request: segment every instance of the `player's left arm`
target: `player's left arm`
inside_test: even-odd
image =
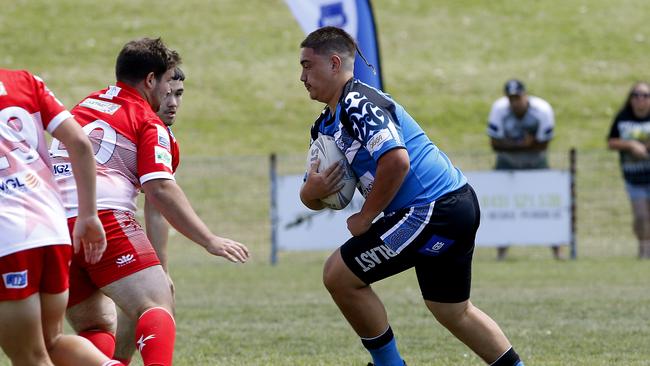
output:
[[[56,139],[64,143],[67,148],[77,189],[78,205],[78,213],[72,233],[73,248],[76,254],[83,246],[85,261],[92,264],[99,262],[106,248],[106,242],[105,233],[97,212],[96,197],[96,165],[92,146],[88,138],[72,115],[67,111],[63,105],[47,87],[41,78],[27,73],[29,79],[32,84],[34,93],[39,103],[39,109],[47,131]]]
[[[99,261],[106,248],[105,232],[97,213],[96,198],[96,165],[92,147],[88,138],[74,118],[70,117],[64,121],[52,132],[52,136],[64,143],[68,151],[77,188],[79,210],[72,235],[74,250],[76,254],[82,244],[86,262],[93,264]]]
[[[408,153],[405,148],[394,148],[382,154],[377,163],[377,167],[372,189],[369,193],[361,210],[348,218],[347,223],[350,233],[355,236],[365,233],[370,227],[373,221],[391,202],[399,190],[410,169],[410,161]]]

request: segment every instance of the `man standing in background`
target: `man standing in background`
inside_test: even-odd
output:
[[[493,104],[488,119],[488,127],[487,132],[490,138],[492,148],[496,153],[496,159],[495,170],[501,170],[548,169],[547,148],[553,136],[555,122],[553,109],[549,103],[539,97],[527,95],[525,86],[521,80],[511,79],[504,84],[504,96],[498,99]],[[506,257],[508,246],[497,247],[497,259],[502,261]],[[561,259],[560,248],[557,244],[551,247],[555,259]]]

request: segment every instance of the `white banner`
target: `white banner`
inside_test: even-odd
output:
[[[335,26],[343,29],[349,34],[356,38],[357,32],[357,9],[356,0],[284,0],[294,15],[304,33],[308,34],[317,29],[326,26]]]
[[[467,172],[465,174],[479,197],[481,212],[481,223],[477,236],[476,243],[481,246],[524,245],[569,244],[571,237],[571,212],[570,175],[568,171],[548,170],[530,170],[528,171],[501,171]]]
[[[477,236],[476,244],[480,246],[569,244],[571,235],[570,188],[570,175],[567,171],[547,170],[503,171],[465,172],[479,199],[481,208],[481,223]],[[302,183],[303,175],[277,176],[277,205],[276,244],[278,250],[315,250],[332,249],[338,247],[350,238],[346,222],[347,218],[360,209],[363,204],[363,197],[357,192],[349,206],[340,211],[325,210],[319,211],[312,211],[306,208],[299,199],[299,190]]]
[[[338,211],[327,209],[319,211],[311,211],[303,205],[299,197],[299,192],[303,179],[303,175],[294,175],[290,176],[277,176],[277,224],[276,239],[279,250],[319,250],[336,248],[349,239],[351,235],[347,229],[347,218],[361,209],[364,199],[357,190],[353,199],[345,209]]]

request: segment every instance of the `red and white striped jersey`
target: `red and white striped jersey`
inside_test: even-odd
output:
[[[0,257],[24,250],[47,245],[71,244],[61,199],[52,172],[44,134],[44,129],[51,133],[71,115],[47,88],[43,81],[27,71],[0,69],[0,233]]]
[[[136,198],[142,184],[152,179],[174,179],[172,162],[179,159],[173,156],[172,141],[167,128],[152,109],[150,105],[135,89],[124,83],[118,82],[117,84],[91,94],[73,108],[72,112],[90,139],[94,149],[97,166],[97,202],[98,210],[118,210],[136,212]],[[53,158],[53,166],[56,180],[61,190],[67,217],[76,217],[78,208],[76,189],[65,147],[57,140],[53,140],[50,151]]]

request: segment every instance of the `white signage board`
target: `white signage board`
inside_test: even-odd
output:
[[[570,175],[567,171],[549,170],[533,170],[529,171],[501,171],[465,172],[479,199],[482,214],[480,227],[477,235],[476,244],[480,246],[568,244],[570,240],[571,228],[570,197]],[[302,175],[277,176],[276,187],[276,244],[278,250],[320,250],[336,248],[350,238],[346,222],[347,218],[359,210],[363,204],[363,198],[357,191],[349,206],[339,211],[328,210],[314,211],[307,209],[299,199],[299,191],[303,179]]]
[[[479,198],[481,210],[481,223],[477,236],[476,243],[481,246],[522,245],[568,244],[571,239],[571,209],[570,176],[569,171],[549,170],[530,170],[526,171],[502,171],[464,172]]]
[[[303,175],[277,176],[277,218],[276,239],[279,250],[319,250],[336,248],[352,237],[347,229],[347,218],[359,210],[365,199],[356,191],[353,199],[346,208],[338,211],[327,209],[319,211],[312,211],[304,206],[299,197],[299,192],[303,179]]]

